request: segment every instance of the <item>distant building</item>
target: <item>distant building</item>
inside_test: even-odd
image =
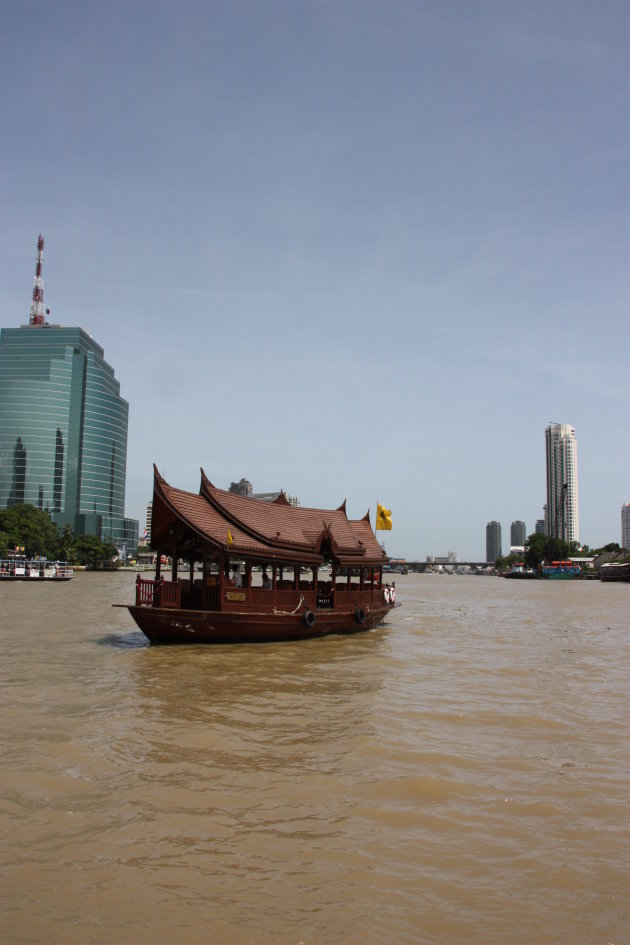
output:
[[[152,501],[148,502],[146,507],[145,528],[145,532],[143,537],[144,543],[149,546],[151,545],[151,532],[152,510]]]
[[[535,530],[535,534],[546,534],[546,530],[547,528],[545,519],[540,519],[536,521]]]
[[[299,498],[290,495],[280,491],[275,492],[261,493],[252,493],[251,497],[260,501],[272,503],[277,499],[283,494],[288,504],[294,507],[300,507],[301,503]]]
[[[231,483],[228,491],[231,493],[246,497],[252,497],[252,483],[243,478],[237,483],[233,482]]]
[[[547,504],[548,533],[551,537],[563,539],[568,542],[579,541],[578,485],[577,466],[577,446],[574,428],[568,424],[552,423],[545,429],[546,451]]]
[[[42,321],[16,328],[2,328],[0,339],[0,509],[15,504],[32,504],[49,513],[59,528],[68,523],[77,536],[92,534],[125,550],[128,556],[133,557],[137,549],[139,522],[124,515],[127,451],[128,403],[120,395],[120,386],[113,369],[104,359],[104,350],[81,328],[50,325]]]
[[[275,501],[282,494],[290,506],[297,507],[301,505],[300,500],[281,491],[258,493],[253,492],[252,482],[242,478],[238,483],[234,482],[231,483],[228,492],[246,497],[250,497],[258,500],[271,503]]]
[[[432,564],[453,564],[459,562],[459,558],[457,553],[449,551],[447,556],[438,556],[430,555],[426,556],[426,562]]]
[[[514,521],[511,525],[511,535],[510,540],[511,546],[518,547],[524,547],[526,539],[526,527],[524,521]]]
[[[499,522],[495,521],[490,521],[486,527],[486,562],[494,564],[497,558],[502,555],[502,547],[501,526]]]
[[[623,505],[621,511],[621,547],[625,549],[630,549],[630,503]]]

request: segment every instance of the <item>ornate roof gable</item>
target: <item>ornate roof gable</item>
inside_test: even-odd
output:
[[[175,547],[180,541],[190,548],[204,544],[226,552],[229,548],[233,553],[287,561],[310,561],[314,564],[332,556],[341,564],[377,564],[387,559],[372,531],[368,516],[357,522],[348,520],[345,500],[337,510],[311,509],[291,506],[287,501],[268,503],[234,494],[214,486],[202,470],[199,494],[195,494],[176,489],[167,483],[154,465],[154,503],[152,521],[152,535],[155,545]]]

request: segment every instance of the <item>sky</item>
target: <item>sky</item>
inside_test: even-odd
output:
[[[153,462],[172,485],[197,492],[201,467],[219,488],[246,477],[257,492],[283,489],[309,507],[336,508],[346,498],[349,517],[375,516],[377,500],[392,511],[393,530],[379,533],[390,555],[416,560],[453,551],[463,560],[484,560],[486,522],[501,521],[504,553],[509,550],[511,521],[523,520],[530,534],[545,504],[545,428],[551,421],[574,425],[578,444],[580,539],[592,547],[620,540],[620,506],[630,500],[629,396],[630,222],[630,6],[623,0],[136,0],[1,2],[0,326],[28,323],[38,234],[44,234],[44,296],[51,323],[82,326],[103,348],[129,406],[126,514],[143,522],[152,491]]]

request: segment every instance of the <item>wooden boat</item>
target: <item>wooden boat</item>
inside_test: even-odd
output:
[[[599,574],[601,581],[608,582],[623,582],[630,583],[630,562],[613,562],[603,564],[599,570]]]
[[[344,502],[336,511],[292,507],[283,493],[271,504],[215,488],[202,470],[199,495],[169,486],[155,468],[151,527],[152,545],[156,552],[156,576],[148,581],[138,574],[135,603],[127,608],[138,626],[152,644],[195,644],[276,641],[362,631],[375,628],[396,604],[394,584],[384,584],[381,571],[388,560],[372,529],[368,514],[360,520],[349,520]],[[161,572],[164,556],[172,562],[169,581]],[[188,564],[185,579],[178,576],[179,561]]]
[[[19,558],[12,558],[0,561],[0,581],[9,580],[16,580],[67,581],[73,577],[73,570],[66,562]]]

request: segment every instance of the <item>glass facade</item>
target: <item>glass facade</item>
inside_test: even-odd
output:
[[[0,508],[16,503],[29,503],[48,511],[58,526],[69,523],[77,535],[94,534],[121,547],[124,543],[128,555],[135,555],[138,539],[138,521],[124,518],[128,414],[128,404],[120,395],[120,386],[110,365],[105,362],[103,349],[81,328],[50,325],[2,329],[0,336]]]

